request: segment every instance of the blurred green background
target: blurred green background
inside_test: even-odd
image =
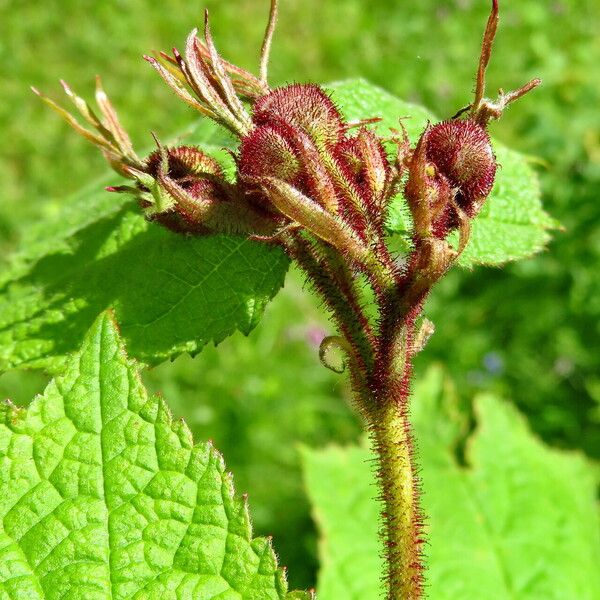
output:
[[[444,363],[457,385],[466,409],[475,392],[490,389],[514,400],[535,429],[550,445],[581,449],[594,459],[600,458],[600,72],[599,0],[502,0],[501,24],[489,75],[490,95],[500,86],[508,90],[537,75],[543,78],[545,86],[512,108],[491,131],[498,139],[537,159],[546,209],[564,225],[544,254],[502,270],[480,269],[452,273],[432,298],[426,310],[438,329],[417,365],[417,376],[432,359]],[[59,208],[62,199],[106,170],[101,156],[48,111],[28,90],[32,84],[57,97],[61,76],[85,96],[92,95],[94,75],[99,72],[138,148],[150,146],[150,129],[166,140],[196,117],[167,90],[140,54],[181,44],[189,30],[201,21],[201,8],[209,7],[218,47],[228,59],[254,71],[268,7],[267,0],[221,0],[154,2],[147,0],[0,0],[0,182],[0,250],[5,257],[29,222]],[[271,533],[294,586],[306,587],[315,581],[316,543],[298,468],[297,445],[354,441],[360,434],[360,426],[350,410],[345,379],[321,368],[316,354],[318,341],[332,326],[293,272],[282,294],[273,302],[259,328],[247,339],[238,334],[195,358],[184,357],[149,371],[145,378],[151,389],[162,392],[178,415],[184,415],[199,438],[212,438],[235,475],[238,490],[249,492],[257,533]],[[481,36],[489,8],[486,0],[283,0],[270,70],[271,84],[308,80],[323,82],[360,75],[406,99],[422,103],[444,118],[469,102]],[[8,373],[0,376],[0,396],[26,403],[47,381],[40,373]]]

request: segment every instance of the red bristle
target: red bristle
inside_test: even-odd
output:
[[[239,161],[239,170],[242,177],[258,178],[263,177],[275,177],[298,187],[301,186],[302,167],[298,158],[288,140],[290,132],[280,125],[267,125],[254,128],[242,141],[240,148]]]

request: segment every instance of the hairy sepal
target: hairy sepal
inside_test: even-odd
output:
[[[287,217],[317,237],[335,247],[341,252],[360,261],[364,259],[367,250],[349,228],[339,219],[325,211],[313,200],[288,184],[274,178],[265,177],[255,180],[255,184],[261,187],[272,200],[273,204]]]

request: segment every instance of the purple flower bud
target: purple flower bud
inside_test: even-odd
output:
[[[341,138],[343,132],[341,116],[331,99],[319,86],[312,84],[293,84],[285,87],[278,88],[258,99],[254,106],[252,119],[255,125],[272,124],[283,121],[297,128],[310,137],[319,148],[335,146]]]
[[[456,191],[456,202],[471,219],[476,215],[485,199],[492,190],[497,166],[488,133],[484,128],[471,119],[446,121],[435,125],[427,131],[425,154],[428,161],[434,165],[439,173],[444,176]]]

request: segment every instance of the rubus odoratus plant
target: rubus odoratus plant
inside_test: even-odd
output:
[[[421,316],[424,303],[431,290],[457,260],[469,241],[471,225],[491,192],[498,166],[487,130],[488,124],[501,116],[506,106],[539,85],[537,78],[508,94],[501,90],[496,101],[485,98],[485,76],[498,23],[498,0],[493,0],[480,55],[473,102],[450,119],[427,126],[413,148],[401,124],[384,140],[368,127],[377,118],[346,122],[325,89],[313,84],[294,84],[271,89],[266,75],[277,13],[277,0],[272,0],[269,21],[262,48],[258,77],[224,60],[215,49],[206,13],[203,41],[195,29],[188,37],[184,51],[145,57],[180,99],[239,138],[239,148],[235,154],[235,178],[226,175],[223,166],[197,146],[167,146],[156,140],[157,149],[144,159],[137,155],[98,79],[96,97],[100,115],[65,83],[63,88],[91,129],[83,126],[72,115],[46,96],[40,96],[78,132],[99,147],[114,170],[132,183],[107,189],[136,196],[147,219],[183,235],[200,236],[216,233],[236,233],[281,248],[296,262],[334,319],[340,334],[324,338],[319,352],[324,365],[338,371],[349,370],[356,408],[364,419],[379,461],[378,474],[381,496],[387,593],[389,600],[423,598],[423,515],[419,507],[419,473],[409,418],[410,383],[413,359],[433,332],[433,325]],[[385,226],[390,201],[403,192],[412,216],[412,245],[400,258],[389,249]],[[458,233],[458,244],[452,244],[447,236]],[[371,295],[364,294],[364,282],[373,290]]]

